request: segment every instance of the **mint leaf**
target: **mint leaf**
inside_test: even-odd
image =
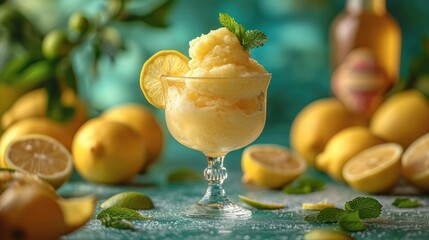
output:
[[[358,197],[354,199],[345,203],[345,209],[348,211],[352,211],[356,210],[358,213],[360,218],[363,219],[375,218],[379,217],[381,213],[382,205],[375,199],[371,197]]]
[[[336,208],[324,208],[326,209],[322,209],[317,215],[317,219],[319,222],[328,223],[333,223],[338,222],[339,218],[346,212],[342,209]]]
[[[392,204],[393,205],[399,208],[415,208],[420,206],[421,205],[419,201],[417,200],[412,200],[408,198],[396,198]]]
[[[131,222],[128,221],[135,220],[144,220],[152,218],[151,216],[144,216],[132,209],[121,207],[111,207],[102,211],[98,214],[96,218],[101,221],[101,222],[104,226],[109,227],[124,229],[132,229],[134,228]]]
[[[284,187],[282,191],[287,194],[304,194],[322,190],[325,186],[325,182],[321,180],[314,178],[302,178],[285,187]]]
[[[134,224],[129,221],[124,219],[120,219],[120,220],[103,221],[102,222],[104,226],[109,227],[120,229],[124,229],[135,230],[135,228]]]
[[[245,50],[250,50],[250,49],[259,47],[264,45],[268,38],[262,31],[256,30],[246,30],[243,25],[239,24],[234,18],[229,15],[225,13],[219,13],[219,22],[232,33],[235,34],[241,44]]]
[[[236,35],[239,40],[241,43],[246,31],[244,27],[240,24],[236,22],[234,18],[233,18],[229,15],[224,13],[220,13],[219,16],[219,20],[221,24],[225,27],[231,32]]]
[[[365,230],[365,226],[362,221],[360,217],[360,215],[358,211],[348,211],[341,215],[341,217],[339,219],[338,223],[340,226],[342,228],[347,231],[352,232],[361,231]]]
[[[319,222],[317,218],[318,213],[313,213],[315,214],[311,214],[304,217],[304,220],[308,222],[318,223]]]
[[[262,31],[256,30],[250,30],[245,32],[244,37],[242,41],[242,44],[245,49],[251,49],[259,47],[264,45],[268,38]]]

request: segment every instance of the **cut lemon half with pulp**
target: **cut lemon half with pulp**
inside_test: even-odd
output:
[[[163,109],[165,108],[165,100],[163,87],[161,81],[161,76],[183,76],[189,70],[188,63],[189,59],[185,56],[179,52],[175,50],[163,50],[158,52],[148,59],[144,64],[141,71],[140,76],[140,86],[143,93],[147,100],[153,105],[158,108]]]
[[[355,189],[362,192],[373,193],[379,193],[387,191],[394,187],[401,174],[401,166],[400,159],[403,152],[401,145],[394,143],[386,143],[374,146],[362,151],[349,160],[345,165],[343,169],[343,177],[348,184]]]
[[[36,135],[27,135],[17,139],[12,142],[6,147],[5,153],[5,162],[8,168],[29,172],[38,176],[49,183],[56,189],[69,179],[73,169],[73,163],[71,154],[63,145],[54,138],[44,135]]]
[[[408,181],[419,188],[423,190],[429,191],[429,132],[416,140],[407,148],[403,155],[402,160],[402,168],[403,174]]]
[[[305,161],[297,155],[291,152],[286,148],[282,146],[273,144],[256,144],[246,148],[243,152],[241,161],[243,173],[243,182],[249,183],[264,187],[273,189],[280,188],[293,181],[305,171],[306,167]]]

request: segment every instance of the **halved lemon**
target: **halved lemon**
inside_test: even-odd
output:
[[[143,93],[147,100],[153,105],[158,108],[163,109],[165,108],[165,100],[163,87],[160,79],[162,75],[171,76],[183,76],[189,70],[188,63],[189,59],[185,56],[179,52],[175,50],[163,50],[158,52],[148,59],[144,64],[141,71],[140,76],[140,86]]]
[[[243,182],[250,183],[264,187],[274,189],[282,187],[294,180],[304,172],[306,168],[306,164],[304,160],[297,155],[291,152],[286,148],[282,146],[274,144],[256,144],[246,148],[243,152],[241,161],[243,173]]]
[[[6,147],[4,155],[6,167],[13,169],[20,170],[35,174],[52,185],[55,188],[57,188],[67,181],[71,175],[73,167],[72,157],[70,153],[60,142],[53,138],[46,135],[34,134],[21,137],[13,141]]]
[[[407,148],[403,155],[402,160],[402,168],[403,174],[408,181],[414,185],[424,190],[429,191],[429,132],[416,140]]]
[[[362,192],[373,193],[379,193],[387,191],[394,187],[401,174],[401,164],[400,159],[403,152],[401,145],[394,143],[384,143],[369,148],[357,154],[346,163],[343,169],[343,177],[348,184],[355,189]]]
[[[327,208],[334,208],[335,206],[336,205],[332,203],[328,203],[328,202],[326,199],[316,203],[303,203],[302,205],[302,209],[305,210],[321,210]]]

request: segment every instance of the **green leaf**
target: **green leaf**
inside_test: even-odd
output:
[[[342,209],[336,208],[325,208],[320,211],[317,216],[317,220],[320,222],[327,223],[333,223],[338,222],[339,218],[346,212]]]
[[[340,226],[342,228],[347,231],[352,232],[361,231],[365,230],[365,226],[360,217],[360,215],[358,211],[348,211],[344,213],[343,213],[340,218],[339,217],[338,223]]]
[[[101,222],[104,226],[109,227],[124,229],[134,229],[134,225],[130,222],[128,221],[137,220],[146,220],[152,218],[152,216],[144,216],[132,209],[120,207],[111,207],[101,211],[97,216],[96,218],[101,221]]]
[[[164,28],[168,26],[168,21],[167,17],[170,12],[172,6],[174,2],[174,0],[168,0],[163,3],[155,8],[147,14],[143,16],[138,15],[129,13],[122,17],[117,20],[130,22],[137,21],[141,21],[145,23],[154,27]]]
[[[322,190],[325,186],[325,182],[319,179],[313,178],[301,178],[291,184],[284,187],[282,191],[287,194],[304,194]]]
[[[251,49],[263,46],[268,39],[268,37],[262,31],[256,30],[248,30],[250,31],[246,31],[242,42],[245,49]]]
[[[240,42],[242,42],[242,38],[244,34],[245,30],[245,28],[240,24],[236,22],[234,18],[229,15],[224,13],[220,13],[219,16],[219,21],[221,24],[223,26],[236,35]]]
[[[125,219],[121,219],[119,220],[112,220],[106,221],[108,220],[102,220],[102,224],[107,227],[110,227],[120,229],[124,229],[135,230],[135,228],[134,224],[129,221]]]
[[[345,209],[348,211],[354,211],[354,210],[358,211],[359,217],[362,219],[376,218],[380,216],[381,212],[382,206],[377,200],[371,197],[358,197],[354,199],[345,203]]]
[[[225,13],[220,13],[219,16],[219,21],[221,25],[228,29],[231,32],[236,35],[236,36],[245,50],[249,50],[253,48],[259,47],[264,45],[268,38],[267,37],[262,31],[256,30],[248,30],[247,32],[243,25],[239,24],[234,18],[229,15]]]
[[[408,198],[396,198],[392,204],[393,205],[399,208],[415,208],[421,206],[420,202],[417,200],[412,200]]]
[[[310,214],[304,217],[304,220],[308,222],[317,223],[319,222],[317,218],[318,213],[312,213],[314,214]]]

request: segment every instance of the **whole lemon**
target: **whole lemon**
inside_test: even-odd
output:
[[[140,135],[132,129],[124,124],[100,118],[95,118],[86,122],[77,132],[73,140],[72,151],[75,167],[77,171],[82,177],[91,182],[109,184],[116,184],[128,182],[137,174],[145,162],[146,149],[144,147],[144,142]]]
[[[429,102],[422,93],[416,90],[409,90],[401,92],[395,94],[389,98],[377,109],[372,118],[370,124],[370,128],[372,132],[385,139],[392,142],[399,143],[403,148],[407,148],[411,143],[429,131]]]
[[[354,126],[342,130],[333,136],[328,142],[323,152],[320,153],[316,158],[316,166],[320,169],[327,172],[331,177],[337,180],[343,180],[342,171],[345,164],[355,155],[368,148],[385,142],[385,141],[371,132],[367,127],[361,126]]]
[[[133,103],[129,104],[125,104],[114,107],[107,110],[100,116],[106,119],[124,124],[131,128],[135,131],[140,134],[143,139],[145,143],[144,145],[147,150],[147,155],[145,158],[146,160],[142,170],[146,170],[148,166],[156,162],[159,158],[163,148],[164,135],[160,124],[154,114],[147,108],[140,104],[136,104]]]
[[[1,122],[2,128],[5,129],[17,122],[23,119],[29,118],[40,117],[46,117],[46,110],[48,98],[47,91],[43,88],[33,90],[21,96],[9,109],[2,117]],[[63,91],[61,97],[61,101],[64,105],[73,107],[76,109],[75,114],[70,121],[65,123],[61,123],[64,127],[68,129],[71,133],[75,133],[80,126],[86,121],[87,117],[86,108],[82,101],[81,101],[71,89],[67,89]]]
[[[68,131],[64,126],[50,119],[46,118],[27,118],[15,123],[6,129],[2,136],[0,144],[0,166],[5,168],[4,157],[5,151],[8,144],[20,137],[31,134],[39,134],[46,135],[53,138],[57,140],[64,145],[67,149],[71,149],[71,145],[73,140],[73,134]]]
[[[323,99],[317,100],[308,105],[298,113],[291,126],[290,139],[290,144],[308,163],[313,164],[316,156],[321,152],[322,152],[326,144],[332,136],[341,130],[351,126],[362,125],[366,125],[366,120],[361,116],[356,115],[352,113],[336,98],[327,98]]]
[[[43,187],[32,184],[33,185],[27,185],[11,187],[7,188],[0,197],[0,238],[5,240],[10,239],[57,239],[64,233],[65,229],[62,210],[56,200],[57,196],[54,192],[50,191]]]

